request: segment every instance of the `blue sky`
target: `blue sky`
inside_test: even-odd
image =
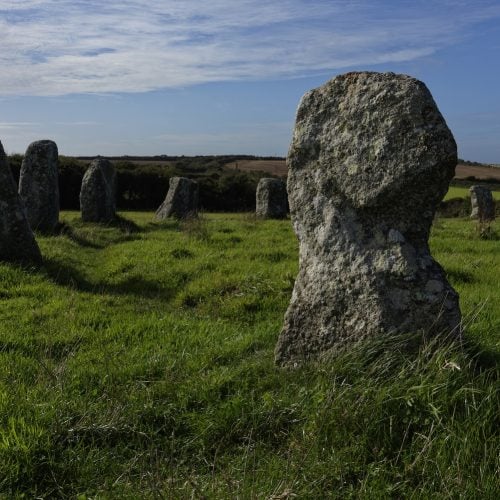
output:
[[[303,93],[342,72],[357,70],[390,71],[410,74],[426,82],[457,140],[461,158],[500,164],[500,0],[414,0],[410,1],[330,0],[98,0],[0,0],[0,139],[8,152],[23,152],[31,141],[43,138],[55,139],[62,154],[86,155],[227,154],[285,155],[290,141],[296,107]]]

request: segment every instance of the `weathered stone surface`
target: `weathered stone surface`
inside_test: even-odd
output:
[[[27,149],[21,167],[19,183],[19,193],[24,203],[28,220],[32,229],[47,233],[53,232],[59,221],[59,195],[58,172],[58,149],[56,143],[50,140],[40,140],[30,144]]]
[[[435,210],[446,192],[457,162],[455,141],[426,86],[421,82],[405,75],[361,72],[342,75],[305,94],[298,109],[293,137],[288,156],[288,193],[291,215],[300,246],[300,269],[275,352],[277,364],[287,365],[333,353],[365,337],[400,332],[458,332],[461,318],[457,294],[450,286],[441,267],[430,255],[428,237]]]
[[[5,155],[2,144],[0,142],[0,260],[29,263],[40,263],[42,259],[39,248],[35,240],[34,236],[27,219],[24,205],[17,191],[17,188]]]
[[[169,183],[169,189],[165,199],[161,206],[157,209],[155,216],[156,220],[163,220],[169,217],[181,218],[196,217],[198,209],[199,188],[197,182],[187,178],[181,177],[171,177]]]
[[[102,158],[98,158],[93,160],[84,175],[82,182],[80,194],[80,204],[82,219],[88,222],[109,222],[113,220],[115,216],[116,176],[115,169],[109,160]]]
[[[493,221],[495,218],[495,203],[491,191],[488,187],[475,185],[470,187],[471,203],[472,207],[471,218],[477,219],[481,222]]]
[[[264,218],[285,218],[287,214],[287,195],[285,183],[281,180],[273,178],[261,178],[259,181],[256,192],[256,216]]]

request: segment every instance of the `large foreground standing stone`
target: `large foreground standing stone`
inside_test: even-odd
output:
[[[446,192],[457,162],[455,141],[426,86],[421,82],[405,75],[361,72],[342,75],[305,94],[298,109],[294,133],[288,157],[288,193],[293,224],[300,243],[300,269],[275,352],[277,364],[286,365],[332,353],[366,337],[398,332],[458,332],[461,318],[457,294],[450,286],[440,265],[434,261],[429,251],[428,236],[436,208]]]
[[[115,208],[116,176],[115,169],[109,160],[98,158],[92,161],[83,178],[80,193],[80,204],[82,220],[89,222],[111,222],[115,217]]]
[[[470,187],[471,203],[472,209],[470,217],[474,219],[478,219],[481,223],[495,220],[495,203],[490,189],[483,186],[474,185]]]
[[[155,216],[156,220],[163,220],[169,217],[175,217],[180,219],[197,216],[198,206],[199,190],[197,182],[187,178],[181,177],[171,177],[169,183],[169,189],[165,199],[161,206],[157,209]]]
[[[257,217],[268,218],[285,218],[287,214],[287,195],[285,183],[281,180],[273,178],[261,178],[259,181],[256,192],[256,213]]]
[[[0,260],[23,262],[28,263],[30,262],[37,263],[41,262],[41,256],[40,251],[28,222],[23,203],[17,191],[17,188],[6,158],[1,142],[0,145]]]
[[[24,203],[28,220],[32,229],[48,233],[54,230],[59,221],[59,196],[58,173],[58,149],[56,143],[50,140],[40,140],[30,144],[27,149],[21,167],[19,185],[19,193]]]

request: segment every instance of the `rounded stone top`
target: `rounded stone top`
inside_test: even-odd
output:
[[[491,192],[491,190],[489,187],[478,185],[472,185],[471,187],[470,185],[469,191],[470,193],[479,192]]]
[[[91,165],[100,166],[106,166],[111,165],[111,162],[107,159],[100,156],[98,156],[91,161]]]
[[[185,177],[177,176],[175,176],[170,178],[173,182],[182,182],[191,183],[195,183],[197,182],[189,178]]]
[[[353,72],[338,76],[320,87],[307,92],[303,97],[298,108],[294,134],[288,157],[290,175],[304,169],[308,170],[317,184],[334,186],[334,190],[342,195],[355,207],[370,207],[382,204],[387,196],[410,191],[414,185],[424,183],[428,188],[418,191],[430,202],[438,202],[454,173],[457,157],[455,141],[425,84],[409,76],[391,73]]]
[[[106,176],[114,175],[114,167],[112,163],[107,159],[102,157],[98,157],[91,161],[89,166],[88,171],[99,171],[99,170],[103,171]]]
[[[35,154],[40,151],[53,150],[51,151],[57,154],[58,152],[57,144],[53,141],[48,139],[44,139],[42,140],[38,140],[30,143],[26,151],[26,155]]]
[[[283,180],[275,178],[266,178],[262,177],[264,178],[260,178],[258,184],[259,186],[276,185],[280,184],[278,185],[284,184]]]

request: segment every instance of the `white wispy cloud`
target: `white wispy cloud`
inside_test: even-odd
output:
[[[40,124],[36,122],[0,122],[0,131],[4,131],[5,130],[9,131],[14,130],[23,130],[27,128],[29,128],[38,127]]]
[[[110,0],[106,2],[99,0],[28,0],[0,1],[0,95],[63,95],[71,93],[138,92],[214,81],[297,77],[351,66],[407,61],[428,55],[462,37],[479,22],[500,17],[500,6],[497,1],[440,1],[300,0]]]

